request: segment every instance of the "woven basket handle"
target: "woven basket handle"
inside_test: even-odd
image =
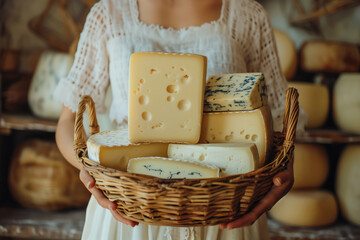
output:
[[[297,121],[298,123],[299,110],[299,106],[298,99],[299,95],[296,89],[294,88],[288,88],[286,92],[285,109],[284,117],[283,122],[283,127],[282,134],[286,135],[285,136],[285,139],[283,145],[285,147],[290,147],[293,143],[295,140]]]
[[[99,132],[99,126],[97,120],[95,108],[95,104],[91,97],[87,95],[83,96],[79,104],[75,122],[74,131],[74,149],[77,155],[80,150],[86,149],[86,144],[87,138],[86,133],[84,129],[83,122],[83,115],[86,109],[86,106],[88,106],[89,114],[89,130],[90,134],[94,134]]]

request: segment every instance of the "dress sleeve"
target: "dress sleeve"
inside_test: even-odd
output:
[[[248,58],[248,72],[261,72],[264,74],[268,95],[268,102],[271,109],[272,117],[273,119],[274,131],[282,131],[283,119],[285,107],[285,97],[288,86],[287,81],[284,76],[281,69],[272,27],[267,13],[260,5],[255,11],[258,20],[253,21],[251,26],[255,27],[252,32],[253,40],[251,44],[252,47],[251,54]],[[306,113],[301,108],[297,128],[298,131],[303,131],[308,117]]]
[[[105,98],[105,93],[109,84],[108,61],[108,56],[106,48],[106,43],[108,36],[108,20],[105,9],[101,2],[99,2],[93,6],[87,17],[82,33],[81,33],[78,45],[73,64],[66,78],[61,79],[54,92],[54,97],[62,102],[66,106],[70,108],[74,112],[76,112],[79,103],[83,95],[90,95],[94,100],[97,112],[104,112],[105,108],[104,104]]]

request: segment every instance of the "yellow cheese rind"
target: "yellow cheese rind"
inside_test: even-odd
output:
[[[104,131],[94,135],[90,136],[87,142],[88,155],[89,159],[99,163],[103,166],[123,171],[126,171],[129,159],[137,157],[145,157],[154,156],[167,157],[167,152],[168,144],[164,143],[142,143],[134,144],[129,141],[128,136],[128,129],[120,129],[118,130],[114,130]]]
[[[205,164],[201,164],[177,159],[160,157],[143,157],[141,158],[134,158],[129,160],[127,171],[133,173],[143,174],[157,177],[167,179],[175,179],[173,178],[188,179],[207,178],[220,177],[220,168],[211,165]]]
[[[187,160],[203,164],[209,164],[217,166],[221,168],[221,175],[224,176],[246,173],[255,170],[259,165],[259,157],[257,148],[254,143],[212,143],[210,144],[197,144],[193,145],[185,144],[169,144],[168,151],[168,156],[172,158]]]
[[[204,113],[200,143],[242,143],[240,142],[255,143],[259,153],[259,167],[263,166],[269,156],[271,151],[273,132],[273,124],[270,110],[268,106],[263,106],[263,107],[250,111],[228,112],[208,113]]]
[[[192,54],[166,53],[143,52],[131,54],[130,62],[129,103],[129,138],[132,143],[145,142],[167,142],[190,143],[197,143],[200,137],[201,121],[202,117],[207,61],[206,57]]]
[[[300,227],[319,227],[329,225],[336,221],[338,213],[338,209],[336,199],[333,193],[323,190],[291,190],[273,206],[269,213],[271,217],[280,222],[288,225]]]
[[[294,153],[294,182],[293,189],[310,188],[314,188],[321,187],[325,182],[328,176],[329,172],[329,161],[327,152],[324,146],[317,144],[304,144],[296,143]]]
[[[297,89],[299,94],[299,104],[309,116],[307,125],[305,126],[308,128],[317,128],[323,126],[328,118],[330,106],[330,96],[328,87],[324,85],[318,85],[310,83],[300,82],[289,82],[289,87],[293,87]]]

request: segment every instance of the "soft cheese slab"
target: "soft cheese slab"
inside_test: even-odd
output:
[[[175,178],[188,179],[207,178],[220,177],[220,168],[214,166],[195,163],[180,160],[171,158],[157,157],[143,157],[141,158],[136,158],[130,159],[127,170],[128,172],[142,174],[168,179],[173,179]]]
[[[193,145],[187,144],[169,144],[168,151],[168,157],[179,159],[187,160],[204,164],[209,164],[217,166],[221,168],[221,175],[223,176],[246,173],[256,169],[259,165],[259,156],[257,148],[254,143],[212,143],[210,144],[197,144]]]
[[[270,110],[268,106],[263,106],[263,107],[250,111],[226,112],[208,113],[204,113],[200,143],[230,143],[243,142],[254,143],[257,147],[259,154],[260,163],[259,167],[263,166],[271,151],[273,128],[272,119]]]
[[[167,157],[167,152],[168,144],[164,143],[151,143],[135,144],[130,142],[128,138],[128,129],[120,129],[118,130],[114,130],[104,131],[93,135],[88,138],[87,143],[88,155],[89,159],[99,163],[103,166],[112,168],[117,169],[122,171],[126,171],[129,159],[139,157],[158,156],[163,157]]]
[[[198,55],[189,54],[169,53],[141,52],[132,54],[130,61],[129,104],[129,137],[131,142],[166,142],[189,143],[197,143],[200,136],[202,115],[207,62],[206,57]]]
[[[204,109],[205,112],[222,112],[233,111],[252,110],[267,105],[267,93],[263,73],[240,73],[238,74],[227,74],[211,76],[208,80],[205,88]]]

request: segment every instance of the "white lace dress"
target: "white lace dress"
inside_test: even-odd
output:
[[[284,107],[285,92],[287,88],[287,83],[281,72],[269,19],[262,6],[254,0],[223,0],[220,19],[202,25],[177,30],[156,25],[147,25],[139,20],[137,0],[102,0],[93,7],[88,16],[79,42],[73,65],[68,76],[60,82],[55,91],[55,97],[59,99],[68,107],[75,112],[82,95],[91,95],[96,104],[97,112],[109,112],[109,117],[116,126],[123,126],[127,124],[128,102],[128,80],[130,55],[135,52],[150,51],[193,53],[208,56],[208,76],[216,74],[251,72],[260,72],[264,73],[275,130],[281,130]],[[204,239],[208,240],[219,239],[268,239],[267,230],[266,215],[262,217],[250,227],[228,230],[219,230],[218,226],[189,228],[177,228],[140,225],[134,228],[128,227],[114,220],[109,211],[100,207],[92,197],[87,208],[86,220],[82,239],[122,239],[127,240],[134,239]],[[113,98],[108,110],[105,102],[105,94],[110,84]],[[299,124],[302,129],[304,124],[300,120]]]

